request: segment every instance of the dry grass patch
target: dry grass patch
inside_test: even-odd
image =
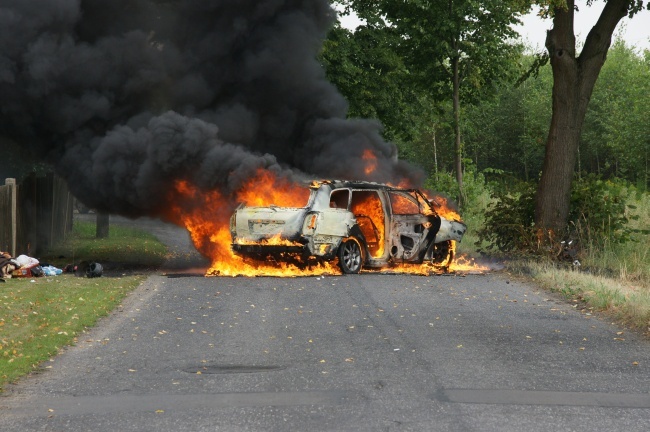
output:
[[[552,263],[525,262],[511,265],[510,268],[518,273],[530,275],[537,282],[545,288],[561,294],[567,298],[580,300],[588,308],[609,314],[622,323],[650,334],[650,288],[645,284],[639,281],[631,281],[615,278],[600,276],[558,266]]]

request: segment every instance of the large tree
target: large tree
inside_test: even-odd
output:
[[[364,26],[352,31],[337,25],[330,31],[319,58],[326,71],[328,80],[334,84],[346,98],[349,104],[348,116],[354,118],[371,118],[380,120],[384,126],[383,134],[384,138],[397,144],[400,149],[400,156],[404,157],[410,143],[417,139],[422,120],[426,115],[430,106],[425,95],[419,93],[409,82],[409,72],[396,48],[399,44],[399,36],[393,32]]]
[[[569,213],[571,186],[577,158],[581,132],[587,109],[595,84],[606,58],[616,26],[626,16],[631,17],[643,8],[643,0],[608,0],[598,20],[587,36],[582,49],[578,54],[574,29],[574,14],[576,9],[575,0],[549,0],[536,2],[549,7],[548,11],[553,20],[553,27],[547,32],[546,47],[552,68],[554,83],[552,93],[552,118],[546,145],[545,157],[536,200],[535,223],[540,229],[559,232],[566,226]],[[587,5],[591,6],[592,0],[588,0]]]

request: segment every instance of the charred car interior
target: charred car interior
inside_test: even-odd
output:
[[[359,273],[362,268],[381,268],[397,264],[410,263],[416,264],[429,263],[437,267],[448,268],[454,257],[453,241],[461,241],[467,226],[459,220],[449,220],[439,215],[427,197],[419,190],[398,188],[378,183],[347,181],[321,181],[310,184],[311,191],[307,205],[301,208],[277,207],[250,207],[240,206],[231,217],[230,226],[233,253],[252,259],[285,261],[301,266],[306,266],[313,262],[337,260],[342,273]]]

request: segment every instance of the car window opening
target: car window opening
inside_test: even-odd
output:
[[[332,192],[330,196],[330,208],[335,208],[347,210],[349,201],[350,191],[347,189],[340,189]]]
[[[385,216],[380,198],[376,191],[353,191],[350,210],[355,216],[360,229],[366,239],[366,243],[371,256],[377,258],[383,256],[384,250],[385,220]]]
[[[410,195],[405,193],[397,192],[390,192],[391,208],[393,215],[405,215],[420,214],[420,206],[417,200]]]

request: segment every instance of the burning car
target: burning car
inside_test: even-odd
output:
[[[273,205],[266,207],[252,207],[240,206],[231,217],[230,226],[233,253],[253,259],[287,261],[304,266],[311,262],[338,260],[338,264],[343,273],[359,273],[362,268],[378,268],[404,263],[421,264],[427,262],[440,267],[449,267],[454,257],[454,241],[461,241],[467,226],[458,219],[453,220],[440,216],[431,201],[419,190],[398,188],[383,184],[357,181],[320,181],[311,183],[309,199],[306,206],[301,208],[279,207]]]

